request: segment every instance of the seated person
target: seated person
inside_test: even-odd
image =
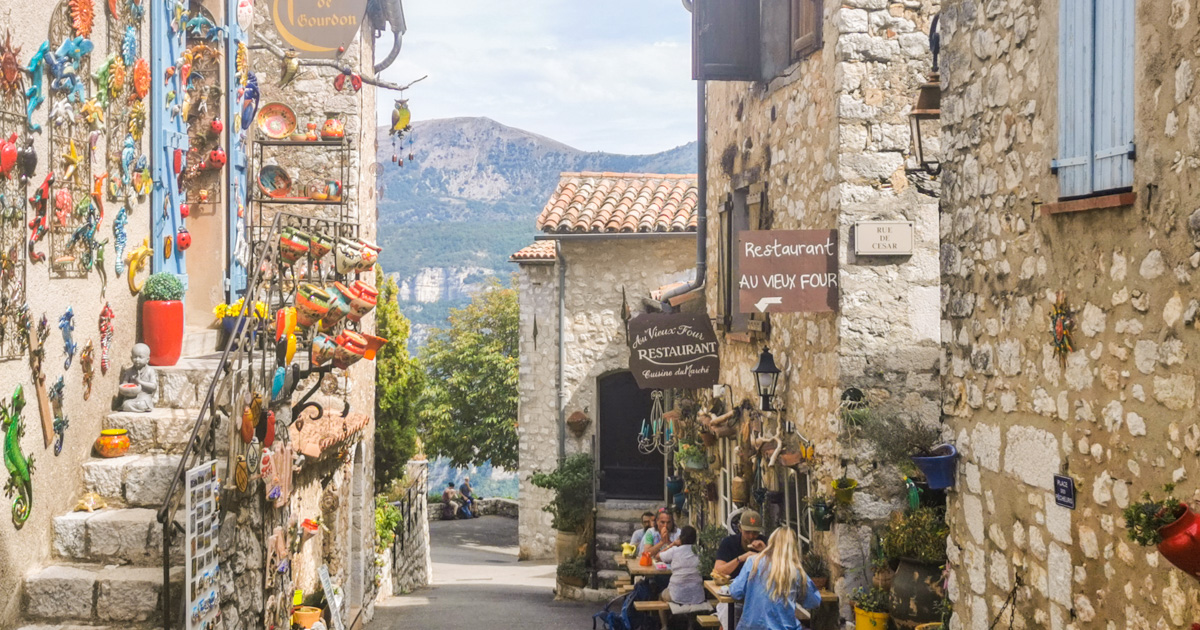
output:
[[[442,494],[442,520],[453,520],[460,508],[461,504],[457,491],[455,490],[453,482],[449,482]]]
[[[685,606],[705,604],[707,600],[703,586],[703,578],[699,572],[699,559],[693,550],[698,534],[693,526],[686,526],[681,529],[680,537],[658,553],[658,558],[669,565],[672,572],[668,586],[662,593],[661,600]]]
[[[661,508],[656,517],[654,528],[646,532],[643,536],[643,545],[642,552],[648,551],[652,557],[657,555],[667,545],[674,542],[679,538],[681,531],[676,525],[673,515],[669,508]]]
[[[811,611],[821,605],[821,597],[812,581],[803,570],[796,535],[790,528],[780,527],[772,535],[765,549],[751,558],[747,570],[742,570],[730,586],[730,594],[733,598],[744,601],[743,614],[739,620],[738,628],[768,628],[776,630],[801,630],[802,626],[796,617],[796,606],[800,605]]]
[[[723,574],[733,579],[738,577],[746,561],[766,548],[766,539],[761,535],[762,527],[762,518],[757,512],[747,509],[742,511],[735,528],[738,532],[728,536],[722,540],[715,555],[714,572]],[[723,603],[717,605],[717,613],[723,628],[729,628],[729,605]]]
[[[472,514],[475,510],[475,498],[470,483],[470,477],[464,477],[464,481],[460,486],[458,490],[459,494],[462,498],[466,512],[468,518],[473,518],[477,516]]]
[[[641,528],[635,531],[628,542],[635,547],[638,555],[642,552],[644,535],[647,530],[652,530],[654,522],[655,516],[654,512],[650,511],[645,511],[641,517]]]

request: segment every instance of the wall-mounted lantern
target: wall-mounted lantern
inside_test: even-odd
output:
[[[938,16],[935,16],[931,24],[930,33],[930,44],[933,62],[932,71],[928,74],[926,82],[920,86],[916,102],[909,116],[914,155],[919,167],[932,174],[940,173],[940,75],[938,69],[938,58],[940,50],[940,36],[937,31]]]
[[[775,411],[772,402],[775,395],[779,377],[781,371],[776,365],[774,358],[768,348],[764,347],[757,366],[751,371],[755,374],[758,392],[761,399],[761,411]]]

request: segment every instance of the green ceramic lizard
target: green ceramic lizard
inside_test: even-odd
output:
[[[10,476],[4,488],[5,496],[10,497],[16,492],[17,496],[13,501],[12,518],[15,525],[20,528],[29,517],[32,506],[32,493],[31,474],[33,470],[33,456],[25,457],[20,450],[20,440],[24,433],[22,411],[25,404],[22,387],[18,386],[12,397],[11,406],[0,401],[0,427],[5,431],[3,453],[4,464]]]

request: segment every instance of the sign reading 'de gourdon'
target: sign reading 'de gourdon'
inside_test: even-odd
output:
[[[738,253],[739,265],[737,281],[740,312],[828,312],[837,310],[839,294],[838,255],[838,230],[781,230],[777,231],[744,231],[739,233]]]
[[[694,389],[710,387],[718,383],[719,370],[718,343],[709,319],[703,315],[679,313],[652,313],[639,315],[629,321],[630,369],[641,389],[660,389],[669,388]]]
[[[362,26],[369,0],[268,0],[271,22],[284,43],[283,48],[293,50],[301,58],[337,58],[341,53],[340,48],[348,46]]]

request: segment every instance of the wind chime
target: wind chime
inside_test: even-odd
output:
[[[664,455],[673,449],[678,442],[677,429],[674,419],[664,419],[663,400],[663,391],[655,390],[652,394],[653,402],[650,420],[643,419],[638,439],[638,447],[640,452],[644,454],[658,452]]]
[[[405,137],[411,129],[411,113],[408,107],[408,99],[402,98],[396,100],[391,117],[392,124],[389,132],[391,136],[393,152],[392,161],[402,168],[405,164],[405,159],[401,155],[404,143]],[[409,151],[407,158],[410,163],[414,158],[411,135],[408,139]]]

